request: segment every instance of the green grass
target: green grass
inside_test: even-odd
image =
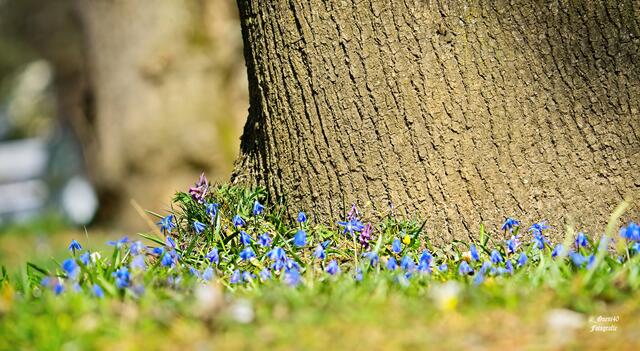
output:
[[[557,257],[552,257],[553,244],[540,249],[529,233],[517,226],[513,233],[489,233],[481,229],[474,243],[482,258],[476,262],[469,254],[469,242],[454,242],[444,247],[432,247],[419,219],[386,218],[374,224],[369,248],[334,224],[314,225],[287,217],[284,205],[271,206],[258,215],[251,214],[255,202],[265,200],[264,190],[226,186],[214,187],[201,184],[207,191],[202,203],[187,194],[177,194],[173,204],[173,226],[167,233],[153,232],[139,233],[147,253],[137,253],[132,242],[106,249],[91,247],[91,252],[100,252],[101,256],[84,263],[80,256],[89,247],[81,236],[76,238],[85,246],[81,252],[67,253],[75,263],[73,271],[59,267],[60,258],[53,262],[38,261],[0,276],[0,349],[40,350],[83,349],[324,349],[374,350],[393,349],[473,349],[488,348],[525,349],[636,349],[640,345],[639,320],[640,255],[635,254],[634,241],[620,239],[613,224],[608,227],[606,236],[616,240],[603,243],[597,238],[573,252],[592,262],[581,264],[569,258],[567,249]],[[274,247],[281,247],[289,260],[282,270],[271,268],[272,279],[260,279],[260,272],[274,263],[270,253]],[[384,266],[392,257],[401,262],[403,257],[414,262],[408,278],[402,269],[390,270]],[[494,250],[514,265],[512,273],[503,261],[481,270]],[[520,244],[514,254],[508,251],[505,240],[520,232]],[[129,267],[131,279],[118,282],[112,274],[121,267]],[[567,228],[563,247],[574,248],[575,228]],[[292,240],[300,229],[306,232],[306,245],[298,249]],[[262,247],[256,241],[263,232],[270,232],[271,247]],[[320,243],[327,243],[324,260],[312,256]],[[255,275],[251,280],[234,282],[235,271]],[[362,253],[375,252],[381,263],[372,266]],[[145,271],[131,266],[134,256],[144,257]],[[457,269],[466,261],[475,273],[462,276]],[[331,260],[339,264],[340,273],[333,275],[326,272]],[[428,268],[417,266],[426,249],[430,252]],[[206,255],[216,248],[221,260],[213,265]],[[245,261],[240,255],[249,246],[257,256]],[[65,292],[56,296],[51,282],[62,282]],[[206,203],[220,204],[213,218],[206,210]],[[237,229],[232,219],[237,213],[247,222]],[[591,332],[597,326],[614,326],[617,331]],[[246,246],[239,241],[243,230],[253,240]],[[402,240],[401,253],[394,253],[392,242]],[[206,225],[200,234],[194,231],[195,220]],[[208,267],[216,274],[209,282],[203,275]],[[611,224],[623,213],[624,204],[612,215]],[[528,255],[526,265],[516,265],[521,253]],[[300,272],[300,281],[293,285],[291,271]],[[93,288],[98,285],[105,296],[96,298]],[[154,255],[152,247],[163,247],[164,253]],[[605,322],[597,317],[616,317],[615,322]],[[174,249],[165,238],[169,236],[178,244]],[[49,286],[39,283],[49,276]],[[354,279],[361,270],[362,280]],[[438,269],[445,262],[448,270]]]

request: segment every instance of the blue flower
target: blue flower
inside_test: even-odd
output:
[[[400,253],[402,250],[401,243],[399,239],[397,238],[395,238],[392,243],[392,252],[396,253]]]
[[[175,228],[176,226],[173,221],[174,216],[173,215],[169,215],[164,217],[156,224],[159,225],[162,232],[171,232],[172,228]]]
[[[130,280],[130,274],[127,268],[124,266],[112,273],[112,276],[115,277],[116,282],[116,286],[121,289],[125,288],[125,287],[129,286]]]
[[[236,284],[241,282],[241,274],[239,270],[237,268],[232,274],[230,278],[230,283],[232,284]]]
[[[575,244],[577,248],[584,247],[586,247],[588,243],[586,236],[583,232],[579,232],[575,240]]]
[[[515,227],[519,227],[519,221],[516,220],[512,218],[507,218],[503,224],[501,228],[502,231],[510,230],[508,231],[513,232],[513,230]]]
[[[200,234],[205,230],[206,226],[205,224],[196,220],[193,223],[193,227],[196,233],[199,234]]]
[[[295,235],[293,240],[293,244],[298,247],[304,247],[306,243],[306,232],[303,230],[298,230]]]
[[[163,255],[165,251],[164,247],[156,247],[152,249],[152,253],[155,255],[159,256]]]
[[[129,240],[127,236],[126,236],[116,241],[109,241],[106,243],[110,246],[115,246],[116,248],[120,248],[129,243]]]
[[[363,277],[363,273],[361,269],[359,268],[357,268],[355,273],[354,278],[356,281],[362,281]]]
[[[356,218],[353,218],[347,221],[341,221],[337,224],[343,227],[344,227],[343,234],[349,233],[353,236],[355,232],[361,232],[364,228],[364,227],[363,223]]]
[[[81,250],[82,248],[82,247],[79,242],[74,239],[73,239],[70,244],[68,248],[71,251],[75,254],[75,252]]]
[[[189,266],[189,271],[191,275],[199,278],[200,276],[200,274],[198,270],[191,266]]]
[[[640,227],[637,223],[631,222],[626,226],[621,228],[620,231],[620,236],[626,240],[640,242]]]
[[[267,268],[265,268],[261,270],[259,274],[261,280],[263,281],[270,280],[271,278],[271,273],[269,269]]]
[[[315,249],[313,253],[313,257],[320,260],[324,260],[326,257],[325,251],[322,245],[318,245]]]
[[[253,207],[253,211],[252,211],[254,216],[257,216],[263,213],[265,207],[256,200],[254,203]]]
[[[167,246],[171,248],[176,248],[176,243],[171,236],[167,236],[166,241]]]
[[[172,256],[170,252],[166,252],[163,256],[161,262],[162,266],[168,267],[172,268],[175,264],[174,257]]]
[[[104,297],[104,292],[102,288],[98,284],[94,284],[92,288],[93,295],[100,299]]]
[[[410,257],[406,255],[401,259],[400,267],[405,271],[410,272],[414,270],[415,266],[415,261]]]
[[[301,283],[301,277],[300,272],[296,269],[291,269],[284,274],[284,282],[290,286],[295,287]]]
[[[481,284],[484,280],[484,275],[480,273],[480,274],[475,275],[473,282],[474,286],[477,286]]]
[[[295,261],[292,259],[287,258],[285,264],[286,270],[290,270],[294,269],[299,271],[301,268],[299,264]]]
[[[250,247],[246,247],[245,249],[241,251],[239,255],[242,260],[246,261],[256,256],[252,248]]]
[[[146,247],[140,240],[136,241],[130,246],[130,253],[133,255],[139,255],[145,252],[146,251]]]
[[[242,271],[242,279],[244,282],[248,282],[252,281],[255,277],[255,275],[254,275],[248,271],[244,271],[243,273]]]
[[[394,257],[390,257],[387,262],[386,267],[389,270],[396,270],[398,265],[396,260]]]
[[[62,262],[62,268],[67,274],[70,279],[76,279],[80,271],[75,259],[68,259]]]
[[[56,281],[53,286],[53,290],[56,296],[57,295],[61,295],[64,290],[64,286],[60,280],[56,279]]]
[[[79,257],[80,262],[85,266],[88,266],[90,262],[90,253],[87,251]]]
[[[440,272],[447,272],[448,270],[448,265],[446,263],[442,263],[438,268]]]
[[[433,258],[433,257],[429,251],[428,250],[424,250],[419,259],[419,262],[422,263],[426,263],[427,266],[429,266]]]
[[[339,266],[336,260],[335,259],[331,261],[330,262],[326,268],[326,272],[331,275],[335,275],[340,272]]]
[[[589,269],[593,268],[595,263],[595,255],[593,254],[591,254],[588,259],[588,262],[586,268]]]
[[[491,262],[487,261],[484,261],[479,271],[480,274],[485,274],[492,266]]]
[[[280,247],[275,247],[267,254],[268,258],[273,261],[277,261],[284,260],[286,259],[286,255],[284,250]]]
[[[580,254],[575,252],[571,252],[569,255],[571,260],[575,266],[581,267],[586,263],[588,262],[588,259],[584,257],[584,256]]]
[[[540,250],[544,249],[545,245],[549,245],[549,241],[545,238],[541,232],[534,232],[534,241],[536,245]]]
[[[212,267],[207,267],[202,274],[202,279],[208,281],[212,280],[214,275],[214,271],[213,271]]]
[[[298,213],[297,218],[297,222],[302,223],[306,222],[307,221],[307,217],[305,213],[301,211],[301,212]]]
[[[505,267],[506,268],[505,271],[510,274],[513,274],[513,270],[514,271],[512,263],[510,259],[509,258],[506,262]],[[502,267],[499,267],[498,269],[498,273],[501,274],[502,274]],[[520,264],[520,260],[522,257],[522,255],[521,255],[518,260],[518,265],[521,266]],[[526,262],[526,254],[525,256],[525,264]],[[523,252],[522,254],[524,254]]]
[[[144,255],[138,255],[133,257],[130,264],[132,270],[136,269],[142,271],[146,270],[146,263],[144,259]]]
[[[508,253],[512,254],[515,253],[519,244],[517,238],[518,237],[512,236],[512,238],[506,241],[508,252]]]
[[[557,256],[562,254],[563,250],[563,245],[561,244],[557,244],[554,248],[552,252],[552,256],[553,258],[557,257]]]
[[[211,263],[218,264],[219,260],[218,248],[214,248],[208,253],[207,253],[206,257],[209,261]]]
[[[215,220],[214,219],[218,212],[219,204],[215,203],[208,203],[206,206],[206,214],[210,216],[211,220]]]
[[[523,266],[527,263],[528,259],[528,258],[525,252],[522,252],[519,257],[517,261],[518,267],[522,267]]]
[[[244,231],[240,231],[240,240],[241,244],[246,245],[244,246],[250,245],[252,238]]]
[[[473,270],[466,261],[461,261],[460,265],[459,266],[459,275],[468,275],[474,272],[473,271]]]
[[[494,264],[498,264],[504,261],[501,255],[498,251],[494,249],[491,253],[491,262]]]
[[[364,257],[369,260],[369,265],[372,267],[374,267],[378,265],[379,261],[379,257],[377,253],[375,252],[368,252],[362,255]]]
[[[536,223],[532,224],[528,230],[531,232],[536,233],[542,234],[543,231],[550,228],[551,227],[547,226],[545,221],[543,221]]]
[[[475,244],[472,244],[470,247],[470,254],[473,261],[478,261],[480,260],[480,256],[478,252]]]
[[[233,222],[234,227],[239,228],[237,227],[242,227],[246,225],[246,223],[242,217],[238,214],[236,214],[233,218],[232,222]]]
[[[272,239],[270,238],[269,233],[264,233],[258,237],[258,244],[263,247],[268,247],[271,245]]]

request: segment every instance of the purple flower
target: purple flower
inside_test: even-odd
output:
[[[209,183],[204,173],[204,171],[200,176],[199,180],[195,184],[194,186],[189,188],[189,193],[193,199],[199,203],[203,203],[209,187]]]
[[[519,227],[519,221],[516,220],[512,218],[507,218],[503,224],[501,228],[502,231],[510,230],[508,231],[513,232],[513,230],[515,227]]]
[[[335,275],[340,272],[339,266],[336,260],[335,259],[331,261],[330,262],[326,268],[326,272],[331,275]]]
[[[359,217],[359,213],[355,204],[352,204],[352,207],[347,215],[347,217],[349,220],[353,220]]]
[[[368,248],[370,243],[372,230],[372,227],[370,223],[367,223],[364,227],[364,229],[360,233],[358,238],[360,243],[364,248]]]

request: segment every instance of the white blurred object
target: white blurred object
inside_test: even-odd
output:
[[[67,182],[62,191],[62,205],[64,212],[73,223],[82,225],[87,224],[93,219],[98,207],[98,201],[97,196],[90,182],[83,176],[75,176]]]
[[[36,138],[13,141],[0,143],[0,183],[14,182],[39,177],[45,173],[47,165],[48,157],[47,145],[42,139]]]
[[[239,299],[230,306],[229,311],[233,319],[240,323],[245,324],[252,322],[254,318],[254,314],[253,307],[251,301],[244,299]]]
[[[0,215],[12,213],[16,213],[27,212],[37,210],[45,205],[48,195],[48,189],[45,183],[40,180],[29,180],[20,182],[4,184],[0,184]]]

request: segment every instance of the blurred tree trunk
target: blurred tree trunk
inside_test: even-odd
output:
[[[333,1],[238,0],[249,80],[250,109],[233,180],[265,185],[273,195],[286,197],[289,203],[314,213],[318,218],[340,218],[351,203],[372,204],[365,212],[380,217],[390,213],[416,215],[427,219],[427,230],[441,240],[475,233],[480,222],[494,229],[509,215],[528,223],[545,219],[557,226],[570,218],[598,235],[614,208],[626,195],[640,195],[640,7],[639,1],[567,2],[516,1],[490,5],[469,5],[456,1],[393,0]]]
[[[237,10],[232,2],[219,0],[192,0],[186,1],[164,0],[77,0],[76,4],[81,18],[89,76],[90,97],[85,105],[89,120],[93,120],[96,138],[94,142],[86,145],[91,159],[95,160],[94,175],[99,186],[106,191],[102,199],[113,200],[112,207],[119,210],[116,218],[125,219],[137,216],[128,203],[132,197],[145,208],[157,208],[178,189],[185,189],[203,169],[215,179],[227,178],[238,147],[235,137],[241,128],[244,119],[246,82],[241,55],[241,40],[237,28]]]

